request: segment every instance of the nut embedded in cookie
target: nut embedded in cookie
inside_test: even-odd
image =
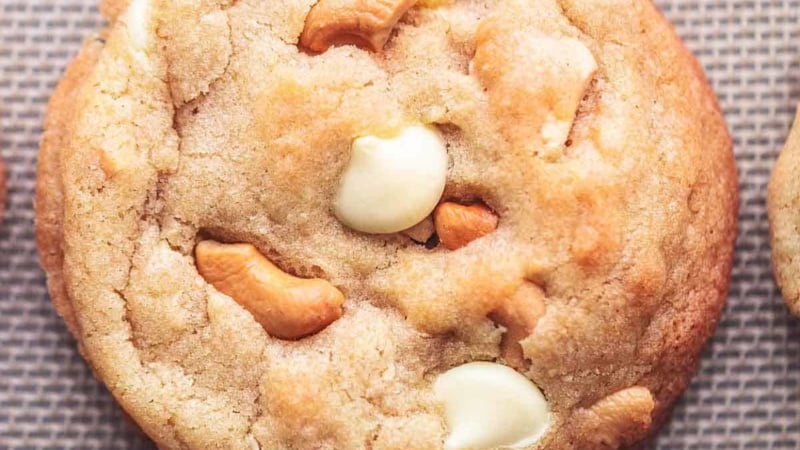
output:
[[[419,244],[425,244],[433,237],[436,232],[433,218],[429,216],[417,224],[403,231],[403,234]]]
[[[559,38],[531,35],[497,19],[490,19],[481,24],[476,37],[477,49],[473,62],[473,71],[485,88],[493,111],[504,125],[503,132],[512,144],[551,159],[565,145],[582,99],[598,68],[597,63],[589,49],[579,40],[567,37]]]
[[[603,448],[618,448],[623,445],[629,445],[638,441],[648,433],[652,420],[651,415],[656,402],[648,388],[640,386],[635,386],[617,392],[602,399],[589,408],[576,413],[577,421],[590,442]]]
[[[514,294],[501,304],[489,317],[506,329],[501,342],[502,355],[506,363],[517,369],[522,369],[527,365],[520,341],[532,334],[537,322],[545,313],[544,291],[539,287],[530,281],[525,281],[519,287]]]
[[[381,50],[389,38],[395,25],[406,12],[415,4],[417,0],[320,0],[310,11],[306,19],[304,30],[300,38],[301,45],[315,52],[320,53],[335,45],[354,45],[377,51]]]
[[[499,220],[496,214],[483,204],[463,205],[452,202],[443,202],[435,209],[434,218],[437,233],[443,245],[450,250],[455,250],[465,246],[473,241],[489,234],[497,228]]]
[[[279,338],[293,340],[317,333],[341,317],[344,295],[326,280],[318,279],[300,279],[283,272],[262,255],[255,247],[249,244],[223,244],[212,241],[201,241],[195,249],[198,272],[213,286],[230,297],[250,312],[269,334]]]

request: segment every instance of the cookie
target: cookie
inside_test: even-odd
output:
[[[728,132],[702,70],[651,2],[411,1],[290,0],[186,1],[134,0],[107,4],[110,28],[86,43],[51,100],[41,153],[37,194],[37,238],[53,301],[79,342],[83,356],[119,402],[160,448],[431,449],[582,449],[631,447],[655,431],[693,374],[703,345],[714,329],[726,297],[736,226],[736,177]]]
[[[797,224],[800,217],[797,212],[800,201],[800,186],[795,175],[800,165],[800,129],[798,124],[798,115],[784,147],[775,165],[769,182],[767,209],[769,219],[772,254],[772,264],[776,281],[790,310],[795,314],[800,315],[800,285],[797,280],[797,274],[799,269],[797,256],[800,251],[800,242],[797,230]]]

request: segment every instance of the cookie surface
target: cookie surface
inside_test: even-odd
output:
[[[179,1],[108,2],[112,25],[99,39],[89,39],[51,101],[41,153],[37,191],[37,239],[54,304],[80,342],[83,354],[123,407],[162,448],[441,448],[453,430],[434,384],[450,369],[481,360],[512,366],[544,393],[552,422],[528,448],[612,448],[633,445],[654,430],[690,379],[703,343],[713,330],[726,296],[736,224],[736,178],[727,130],[701,70],[651,3],[642,1],[375,2],[387,8],[359,9],[371,3],[330,0],[340,14],[326,14],[324,1]],[[446,179],[440,199],[469,209],[435,210],[436,229],[457,235],[425,247],[403,232],[376,235],[355,231],[359,222],[380,214],[352,214],[340,198],[358,137],[389,138],[418,125],[438,136],[446,149]],[[288,291],[314,277],[342,294],[341,313],[331,306],[329,323],[287,332],[248,299],[282,294],[257,281],[269,278]],[[232,265],[240,258],[250,270],[236,283],[217,282],[215,258]],[[475,226],[437,226],[452,218],[480,217]],[[212,241],[248,246],[236,252],[197,244]],[[510,335],[520,342],[521,355],[503,351]],[[515,320],[533,311],[534,319],[517,328]],[[525,308],[507,307],[509,300],[521,297]]]
[[[798,232],[800,196],[800,186],[796,175],[800,169],[800,127],[796,118],[792,129],[788,137],[784,148],[775,164],[769,185],[767,210],[769,218],[772,253],[772,262],[774,274],[783,296],[791,311],[795,314],[800,314],[800,284],[798,284],[798,275],[800,268],[797,256],[800,252],[800,236]]]

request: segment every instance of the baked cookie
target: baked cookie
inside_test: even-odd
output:
[[[736,179],[730,140],[714,97],[697,63],[650,1],[332,0],[135,0],[110,4],[111,26],[100,38],[89,39],[52,98],[41,151],[37,197],[37,237],[54,304],[78,339],[85,357],[119,402],[161,448],[422,449],[586,449],[632,447],[653,432],[690,379],[705,340],[712,334],[726,296],[736,227]]]
[[[800,286],[797,275],[800,268],[800,260],[796,257],[800,252],[800,236],[798,232],[800,196],[800,181],[796,180],[800,169],[800,115],[798,115],[783,150],[774,166],[769,185],[767,210],[769,216],[773,269],[777,283],[790,310],[795,314],[800,315]]]

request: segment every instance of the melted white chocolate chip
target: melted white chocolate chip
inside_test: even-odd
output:
[[[441,375],[434,385],[435,394],[444,402],[447,422],[451,432],[445,443],[445,450],[480,450],[494,448],[522,448],[536,443],[548,429],[551,419],[547,402],[540,390],[528,379],[509,367],[499,364],[484,362],[475,362],[456,367]]]
[[[370,136],[361,137],[353,141],[351,159],[341,179],[334,205],[335,214],[342,223],[355,230],[366,233],[385,234],[403,231],[419,223],[429,216],[440,200],[445,187],[448,159],[445,143],[435,129],[420,124],[404,129],[399,135],[389,138]]]
[[[149,29],[152,19],[152,9],[151,0],[132,0],[121,20],[125,24],[127,31],[132,54],[136,61],[143,67],[151,67],[148,60],[147,51],[151,42]]]

